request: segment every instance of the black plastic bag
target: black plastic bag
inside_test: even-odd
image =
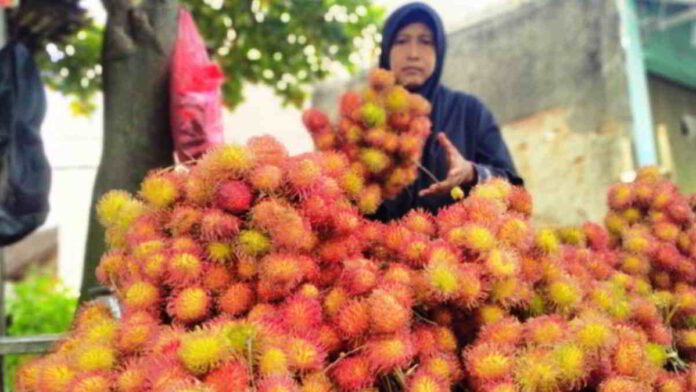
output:
[[[46,113],[46,97],[37,66],[28,50],[21,43],[11,42],[0,51],[0,246],[11,244],[24,237],[45,222],[49,209],[48,199],[51,180],[50,166],[44,152],[43,144],[40,134],[40,127]]]

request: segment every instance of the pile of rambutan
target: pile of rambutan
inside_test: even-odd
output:
[[[650,168],[643,169],[634,183],[617,185],[610,189],[607,228],[591,222],[572,227],[537,228],[531,223],[532,199],[526,191],[497,178],[476,186],[468,197],[433,214],[417,209],[390,224],[367,220],[360,201],[340,183],[352,164],[343,153],[324,151],[292,156],[271,136],[251,138],[247,144],[221,146],[207,153],[192,168],[155,170],[146,177],[137,195],[119,191],[108,192],[96,206],[109,248],[96,271],[99,280],[114,291],[123,310],[117,319],[102,305],[90,302],[81,308],[72,331],[47,355],[30,361],[17,372],[17,392],[238,392],[360,392],[376,391],[445,392],[456,387],[471,392],[628,391],[696,391],[696,375],[696,301],[693,269],[696,262],[696,219],[686,196]]]
[[[321,111],[314,108],[306,110],[303,115],[304,124],[312,136],[316,147],[320,151],[334,151],[333,154],[340,154],[344,161],[337,176],[338,183],[350,198],[355,201],[361,212],[367,214],[375,212],[383,199],[393,198],[418,177],[420,161],[424,143],[431,130],[430,114],[431,104],[420,95],[410,93],[403,87],[396,84],[394,74],[387,70],[376,68],[369,73],[367,86],[360,92],[347,91],[340,97],[339,108],[340,118],[333,122]]]

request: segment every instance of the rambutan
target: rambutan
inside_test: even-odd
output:
[[[372,330],[376,333],[394,333],[405,328],[409,323],[411,316],[411,309],[406,307],[390,294],[384,290],[378,289],[372,292],[368,300],[370,317]]]
[[[200,375],[206,373],[224,360],[227,354],[225,337],[216,330],[203,329],[199,329],[182,336],[180,345],[177,351],[177,358],[188,371]]]
[[[387,135],[386,130],[382,127],[376,127],[367,130],[365,134],[364,141],[370,146],[379,148],[384,146]]]
[[[506,249],[494,248],[488,254],[485,258],[484,264],[489,275],[494,279],[501,279],[517,275],[520,269],[520,264],[519,257],[515,252]]]
[[[314,372],[307,375],[302,378],[302,383],[301,392],[330,392],[334,390],[330,378],[323,372]]]
[[[185,288],[172,295],[167,304],[167,310],[168,314],[181,323],[190,323],[201,320],[209,314],[212,300],[210,294],[200,287],[193,286]]]
[[[202,157],[198,164],[198,169],[210,176],[218,178],[231,175],[238,176],[242,176],[255,166],[255,156],[250,149],[245,146],[233,144],[225,144],[210,150]]]
[[[160,304],[161,300],[159,288],[151,282],[141,280],[126,284],[120,295],[122,304],[127,311],[152,310]]]
[[[106,252],[101,258],[98,266],[96,270],[96,276],[99,282],[104,285],[109,286],[118,281],[118,279],[123,277],[119,274],[127,256],[122,252]]]
[[[326,354],[324,350],[315,342],[309,339],[296,336],[294,337],[290,337],[285,343],[285,350],[290,367],[297,370],[302,371],[321,370],[324,366],[324,361]]]
[[[97,214],[100,223],[106,227],[115,226],[126,228],[139,216],[143,213],[144,207],[140,202],[136,200],[128,192],[115,190],[108,192],[102,196],[96,206]]]
[[[537,231],[535,238],[535,245],[539,250],[545,254],[550,254],[558,251],[559,247],[559,241],[555,233],[552,229],[545,228]]]
[[[668,359],[668,354],[667,350],[664,346],[657,344],[653,343],[649,343],[644,346],[645,357],[648,362],[652,365],[657,368],[663,368],[666,363]]]
[[[303,256],[285,253],[270,253],[260,260],[260,274],[263,280],[267,280],[270,282],[289,282],[295,284],[299,282],[303,276],[303,270],[299,260],[305,257]]]
[[[409,335],[405,334],[398,334],[367,341],[365,354],[370,362],[371,369],[377,373],[384,373],[407,365],[412,359],[414,355],[414,348]]]
[[[633,202],[635,198],[633,187],[632,183],[618,183],[610,187],[608,191],[608,203],[609,207],[615,210],[622,210],[630,206]]]
[[[499,347],[516,347],[521,341],[523,336],[524,328],[522,324],[514,317],[506,317],[496,322],[484,325],[477,337],[478,342],[490,343],[498,346]]]
[[[256,276],[258,272],[258,268],[256,259],[252,257],[248,256],[242,256],[237,259],[236,265],[236,269],[237,275],[240,279],[245,280],[251,280]]]
[[[321,304],[318,300],[301,296],[293,296],[285,301],[281,308],[283,316],[283,323],[292,330],[298,333],[314,330],[321,324],[322,318],[322,311]]]
[[[349,298],[347,291],[343,287],[339,286],[336,286],[331,288],[329,292],[325,296],[322,303],[323,307],[323,311],[330,317],[334,317],[348,300]]]
[[[237,237],[236,240],[237,249],[244,255],[252,257],[258,257],[268,252],[271,247],[271,242],[269,238],[260,231],[250,229],[248,230],[242,230]]]
[[[249,176],[249,182],[256,190],[267,193],[275,193],[284,185],[284,172],[280,167],[273,165],[267,164],[258,167],[251,172]]]
[[[244,182],[240,181],[228,180],[229,181],[224,181],[217,185],[215,193],[215,202],[218,207],[226,211],[233,213],[242,213],[248,210],[252,203],[253,199],[253,195],[250,187]]]
[[[560,376],[561,370],[556,365],[552,357],[549,352],[542,349],[532,349],[521,354],[517,359],[514,374],[516,381],[522,392],[546,391],[553,391],[559,389],[561,382]]]
[[[360,152],[360,160],[365,166],[370,173],[377,175],[383,172],[390,167],[391,163],[391,158],[385,153],[381,150],[374,148],[363,148]]]
[[[477,321],[482,325],[493,323],[502,320],[506,315],[504,309],[497,305],[491,304],[484,304],[477,309]]]
[[[345,337],[349,339],[357,339],[363,335],[368,330],[370,323],[369,305],[367,302],[356,299],[348,299],[340,309],[334,318],[336,325]]]
[[[201,171],[195,170],[198,168],[194,168],[194,171],[189,174],[184,183],[184,187],[187,201],[195,205],[202,206],[207,205],[212,200],[214,192],[214,185],[212,182],[211,178]]]
[[[460,266],[447,261],[434,260],[427,264],[423,272],[425,281],[431,296],[438,301],[444,301],[456,298],[461,290],[460,279]]]
[[[248,311],[253,304],[254,298],[254,292],[250,284],[242,282],[238,282],[231,285],[226,289],[218,299],[218,306],[221,312],[234,316],[238,316]]]
[[[118,371],[114,381],[114,387],[117,392],[145,392],[147,378],[146,376],[145,361],[142,357],[137,359],[132,359],[125,363],[119,371]]]
[[[411,94],[408,96],[409,104],[409,110],[416,116],[429,116],[431,109],[431,105],[429,101],[423,97],[417,94]]]
[[[135,312],[127,316],[121,322],[118,327],[115,345],[122,354],[130,354],[142,352],[145,347],[157,334],[160,327],[157,321],[152,315],[144,312]]]
[[[226,213],[218,209],[207,209],[202,214],[200,222],[200,229],[201,237],[205,240],[221,240],[233,237],[233,236],[239,232],[241,224],[241,220],[235,216]]]
[[[109,346],[102,344],[86,344],[81,347],[77,348],[73,354],[70,363],[73,365],[74,369],[80,372],[101,371],[108,371],[114,368],[117,362],[118,356],[118,352]]]
[[[364,188],[359,194],[357,198],[357,204],[359,209],[362,214],[366,215],[375,213],[378,209],[382,201],[382,195],[381,188],[376,184],[371,184]]]
[[[181,286],[186,285],[200,278],[203,272],[203,263],[201,259],[194,254],[185,252],[172,255],[169,261],[167,272],[167,280],[169,284],[176,286]]]
[[[540,345],[547,344],[555,344],[564,339],[567,335],[567,324],[565,320],[558,316],[554,315],[547,315],[528,319],[524,325],[524,329],[525,341],[530,344]]]
[[[375,68],[370,71],[368,76],[368,80],[370,87],[377,91],[387,90],[393,87],[396,81],[394,73],[388,70],[380,68]],[[409,94],[405,89],[403,94]]]
[[[90,372],[79,375],[73,380],[68,388],[69,391],[74,392],[108,392],[112,390],[113,382],[113,378],[110,373],[97,371],[98,372]]]
[[[560,382],[574,389],[580,388],[586,384],[592,369],[590,358],[581,346],[575,343],[564,343],[555,347],[551,354],[553,362],[558,370]]]
[[[653,390],[649,385],[632,378],[617,376],[614,376],[607,378],[600,383],[597,390],[599,392],[649,392]]]
[[[246,390],[249,382],[249,376],[247,366],[241,361],[235,360],[226,363],[216,368],[207,374],[204,379],[204,383],[214,388],[218,392],[236,392]]]
[[[514,358],[509,350],[507,350],[500,346],[494,344],[484,343],[479,343],[464,350],[463,357],[466,368],[468,372],[476,381],[478,385],[489,384],[504,380],[509,377],[514,365]]]
[[[550,283],[547,288],[547,296],[551,304],[553,304],[559,312],[564,313],[571,311],[577,306],[579,305],[583,298],[583,293],[581,288],[571,279],[567,279]]]
[[[365,356],[359,355],[357,356],[347,357],[338,362],[331,371],[331,378],[340,389],[341,391],[350,392],[354,392],[371,385],[374,381],[374,374],[371,370],[369,361]],[[436,391],[443,392],[445,391]]]
[[[289,156],[287,149],[283,144],[272,136],[268,135],[262,135],[258,136],[254,136],[248,139],[246,146],[254,157],[256,162],[260,165],[271,165],[280,166]]]
[[[352,91],[347,91],[341,95],[339,105],[339,112],[344,116],[350,116],[356,109],[362,105],[362,100],[361,95],[357,93]]]
[[[306,128],[312,133],[320,131],[329,125],[329,120],[325,113],[318,109],[314,108],[311,108],[304,111],[302,116],[302,120]]]
[[[445,239],[454,246],[461,247],[473,252],[479,253],[491,250],[496,244],[496,240],[492,233],[487,228],[477,224],[467,224],[453,229],[447,232]]]
[[[329,354],[333,353],[341,348],[341,341],[338,333],[335,328],[329,325],[325,324],[319,327],[317,335],[317,343]]]
[[[615,212],[611,211],[606,216],[604,221],[605,225],[610,233],[619,236],[628,226],[628,222],[619,214]]]

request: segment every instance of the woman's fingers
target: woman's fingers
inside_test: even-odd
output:
[[[440,193],[446,191],[448,191],[452,186],[451,181],[447,180],[445,180],[431,185],[427,188],[419,192],[419,196],[425,196],[431,194]]]

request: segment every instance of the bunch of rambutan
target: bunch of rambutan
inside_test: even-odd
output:
[[[291,157],[275,139],[267,136],[251,138],[247,144],[222,146],[205,154],[190,170],[155,170],[145,178],[137,195],[112,190],[96,206],[109,246],[97,270],[98,280],[113,290],[123,309],[118,319],[104,306],[93,302],[80,308],[73,330],[48,355],[31,361],[18,372],[16,389],[21,392],[60,391],[177,392],[313,392],[382,390],[424,392],[444,392],[457,385],[472,391],[692,391],[696,384],[696,302],[693,267],[696,260],[696,220],[685,196],[650,168],[641,171],[636,182],[611,188],[606,228],[592,222],[559,228],[535,228],[531,221],[532,199],[525,190],[496,178],[475,187],[468,197],[433,214],[418,210],[388,224],[366,220],[357,188],[346,188],[347,174],[382,193],[388,183],[354,170],[360,156],[328,150]],[[374,72],[366,96],[344,97],[344,116],[360,126],[389,120],[401,103],[388,73]],[[320,121],[309,116],[311,127]]]
[[[340,186],[355,202],[362,213],[374,213],[384,199],[393,198],[417,178],[419,164],[424,143],[431,130],[431,123],[428,117],[431,109],[429,102],[417,94],[409,93],[404,87],[396,85],[394,73],[383,69],[373,69],[368,75],[368,86],[361,92],[346,91],[340,98],[339,106],[340,118],[332,123],[324,113],[317,109],[308,109],[303,116],[304,124],[312,136],[316,147],[320,151],[332,151],[336,154],[342,154],[345,164],[341,167],[336,167],[335,177]]]

